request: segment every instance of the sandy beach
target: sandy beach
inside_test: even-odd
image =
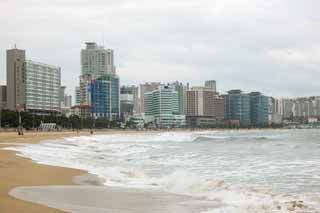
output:
[[[190,213],[197,212],[219,204],[206,204],[188,196],[184,196],[155,191],[142,191],[134,189],[128,189],[113,187],[106,187],[102,185],[102,180],[84,171],[38,164],[29,159],[17,156],[17,152],[0,149],[0,198],[1,202],[0,209],[0,213],[13,213],[30,212],[34,213],[67,212],[104,212],[135,213],[159,212],[170,212],[175,213],[179,212]],[[88,135],[88,133],[64,132],[60,133],[53,132],[51,133],[27,133],[23,136],[19,136],[15,133],[0,133],[0,148],[28,143],[37,143],[45,140],[84,135]],[[102,134],[120,133],[118,131],[109,131]]]
[[[19,213],[26,212],[39,213],[64,212],[55,209],[49,208],[45,206],[24,201],[9,196],[9,191],[14,188],[20,186],[35,186],[58,185],[73,185],[73,177],[78,175],[85,174],[85,172],[79,170],[56,167],[37,164],[28,159],[17,156],[15,152],[0,149],[0,213]],[[9,132],[2,132],[0,135],[0,148],[11,146],[10,144],[21,143],[37,143],[44,140],[70,136],[76,136],[88,133],[64,132],[34,133],[27,133],[23,136],[18,136],[17,133]]]

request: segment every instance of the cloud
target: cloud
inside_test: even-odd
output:
[[[72,93],[80,74],[80,51],[86,41],[95,41],[115,50],[117,68],[123,84],[137,84],[148,81],[180,81],[189,82],[193,85],[201,85],[206,79],[216,79],[220,90],[225,91],[235,88],[240,88],[247,91],[259,90],[269,95],[284,96],[320,95],[318,80],[320,76],[319,68],[320,62],[320,30],[318,26],[320,19],[317,9],[320,5],[318,1],[285,0],[281,1],[245,0],[140,0],[136,1],[116,0],[67,0],[45,1],[37,0],[21,1],[15,0],[5,1],[1,0],[0,5],[1,10],[0,19],[0,81],[5,82],[5,50],[17,43],[18,47],[26,49],[28,58],[62,67],[62,82],[68,86],[68,92]]]

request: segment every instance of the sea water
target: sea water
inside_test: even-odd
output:
[[[278,212],[313,213],[320,212],[320,130],[235,130],[233,131],[206,131],[192,132],[188,131],[170,132],[144,132],[120,134],[84,136],[48,141],[37,144],[6,148],[18,151],[24,156],[43,164],[82,169],[105,179],[105,185],[112,186],[136,188],[144,190],[158,190],[171,193],[193,196],[208,201],[220,203],[219,207],[205,211],[209,213],[261,213]]]

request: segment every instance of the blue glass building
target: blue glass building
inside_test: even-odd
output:
[[[89,85],[89,91],[88,91],[91,109],[91,110],[95,118],[105,117],[111,120],[118,120],[120,113],[120,103],[119,99],[120,91],[119,84],[120,84],[118,76],[113,74],[106,74],[96,79],[91,81]]]
[[[268,97],[263,95],[259,92],[254,92],[250,93],[250,105],[251,111],[250,116],[252,125],[256,127],[260,127],[267,126],[269,123],[269,99]]]
[[[224,95],[225,109],[225,118],[227,121],[231,121],[235,123],[239,123],[237,124],[243,127],[247,127],[251,125],[250,110],[250,97],[248,94],[244,94],[241,90],[230,90],[227,95]]]

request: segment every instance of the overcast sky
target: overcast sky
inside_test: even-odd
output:
[[[14,46],[26,50],[28,59],[62,67],[62,83],[67,86],[67,92],[73,94],[74,88],[78,83],[80,72],[80,50],[85,47],[84,42],[93,41],[115,50],[115,61],[122,84],[137,84],[149,81],[161,81],[165,82],[177,80],[196,86],[201,85],[208,79],[215,79],[221,92],[237,88],[247,91],[258,90],[268,95],[279,96],[297,96],[320,95],[320,0],[160,0],[24,0],[0,0],[0,82],[5,83],[6,55],[5,50]]]

